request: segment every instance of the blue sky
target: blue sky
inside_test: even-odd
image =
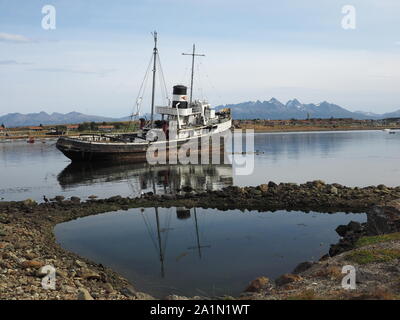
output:
[[[188,83],[190,59],[180,53],[190,51],[193,42],[207,57],[198,59],[195,93],[197,98],[208,98],[213,105],[255,100],[267,100],[274,97],[284,102],[295,97],[305,103],[329,101],[350,109],[382,113],[400,108],[400,1],[396,0],[290,0],[269,1],[263,0],[145,0],[141,1],[117,0],[113,1],[97,0],[0,0],[0,115],[12,112],[68,112],[73,110],[85,113],[118,117],[127,115],[132,111],[152,50],[151,31],[157,30],[159,34],[159,47],[168,89],[177,83]],[[49,4],[56,8],[56,30],[45,30],[41,27],[42,7]],[[343,5],[353,5],[356,9],[356,30],[344,30],[341,25]],[[150,110],[145,99],[143,109]]]

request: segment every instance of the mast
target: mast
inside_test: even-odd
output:
[[[198,226],[197,215],[196,208],[194,208],[195,223],[196,227],[197,244],[199,256],[200,260],[201,258],[201,249],[199,233]]]
[[[187,248],[193,250],[197,249],[198,250],[198,254],[200,259],[202,258],[201,249],[204,248],[211,248],[211,246],[209,245],[201,245],[200,240],[198,223],[197,214],[196,208],[193,208],[194,210],[195,223],[196,233],[197,246]]]
[[[161,265],[161,277],[163,278],[165,277],[164,266],[164,255],[162,250],[162,246],[160,229],[160,225],[159,216],[158,207],[155,207],[156,218],[157,230],[158,241],[159,249],[159,253]]]
[[[192,103],[193,92],[193,88],[194,72],[194,62],[195,56],[206,56],[203,54],[196,54],[195,51],[195,44],[193,44],[193,52],[191,54],[183,53],[181,54],[184,55],[188,55],[192,56],[192,65],[191,78],[190,95],[190,99],[189,108]]]
[[[158,52],[157,45],[157,33],[155,30],[153,34],[154,38],[154,43],[155,43],[153,51],[153,72],[152,87],[152,91],[151,110],[151,123],[150,127],[153,128],[154,126],[154,113],[155,95],[155,91],[156,71],[156,61]]]

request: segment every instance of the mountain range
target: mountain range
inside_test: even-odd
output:
[[[267,101],[249,101],[236,104],[221,105],[214,108],[217,110],[224,108],[231,108],[234,119],[266,119],[277,120],[296,119],[319,118],[342,118],[365,119],[374,119],[395,118],[400,117],[400,110],[389,113],[380,114],[358,111],[352,112],[340,106],[325,101],[317,104],[303,104],[296,99],[291,100],[284,104],[274,98]],[[10,113],[0,117],[0,125],[3,124],[7,127],[50,125],[73,124],[85,122],[97,122],[128,121],[130,117],[116,118],[88,115],[77,112],[72,112],[64,114],[55,112],[51,114],[42,111],[38,113],[23,114],[19,113]],[[148,114],[143,117],[150,118]]]
[[[342,118],[365,119],[378,119],[400,117],[400,109],[394,112],[382,114],[377,114],[369,112],[356,111],[354,112],[348,110],[340,106],[325,101],[317,104],[303,104],[296,99],[290,100],[285,104],[274,98],[273,98],[268,101],[251,101],[235,104],[223,105],[216,107],[216,111],[225,108],[230,108],[234,119],[266,119],[277,120],[296,119],[319,118]]]
[[[41,111],[43,112],[35,113],[24,114],[18,113],[11,113],[1,116],[0,117],[0,125],[3,124],[7,127],[33,126],[44,125],[53,125],[70,124],[74,124],[86,122],[98,122],[125,121],[129,120],[129,117],[121,118],[101,117],[103,116],[88,115],[77,112],[72,112],[64,114],[55,112],[51,114]]]

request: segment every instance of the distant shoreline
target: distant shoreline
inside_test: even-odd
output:
[[[258,133],[271,133],[304,132],[348,131],[369,130],[400,129],[400,119],[372,120],[359,120],[348,118],[315,119],[270,120],[261,119],[243,120],[232,120],[233,129],[251,129]],[[56,139],[61,136],[78,136],[81,134],[118,134],[137,131],[139,127],[139,121],[131,122],[116,122],[88,123],[57,125],[48,125],[32,126],[12,128],[4,128],[0,125],[0,141],[7,140],[20,140],[32,138],[37,139]]]
[[[358,127],[352,128],[323,128],[319,127],[311,128],[287,128],[283,129],[283,128],[278,129],[266,128],[261,129],[259,128],[255,128],[255,129],[250,127],[242,128],[240,129],[253,129],[255,133],[280,133],[313,132],[318,132],[341,131],[381,131],[385,129],[387,129],[400,130],[400,126],[396,127],[391,127],[387,126],[389,127],[373,128]]]

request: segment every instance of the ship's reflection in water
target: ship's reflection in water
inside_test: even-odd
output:
[[[57,178],[59,183],[64,191],[81,186],[90,186],[91,189],[97,185],[107,185],[124,184],[129,187],[130,193],[122,195],[137,196],[144,192],[153,192],[157,194],[173,194],[184,188],[191,189],[198,191],[211,190],[217,190],[233,184],[232,170],[232,166],[223,164],[219,165],[150,165],[146,163],[138,164],[116,164],[112,165],[108,164],[72,163],[61,172]]]
[[[191,209],[193,212],[194,220],[195,236],[196,240],[194,246],[187,247],[187,250],[195,250],[197,253],[199,258],[202,259],[202,248],[211,248],[211,245],[202,245],[200,238],[199,227],[197,213],[197,208],[189,209],[182,207],[176,207],[176,218],[179,220],[185,220],[191,218]],[[161,227],[160,221],[160,217],[159,208],[155,206],[154,211],[155,211],[156,231],[157,239],[152,239],[156,249],[159,253],[161,272],[161,277],[164,278],[165,276],[165,266],[164,266],[166,246],[166,238],[164,241],[165,244],[163,245],[162,233],[167,232],[174,229],[169,227],[170,219],[168,219],[168,226],[164,228]],[[143,214],[143,218],[147,227],[152,224],[147,220],[147,216]],[[187,255],[187,251],[176,258],[179,259],[186,255]],[[150,229],[149,231],[149,235],[152,237]]]

